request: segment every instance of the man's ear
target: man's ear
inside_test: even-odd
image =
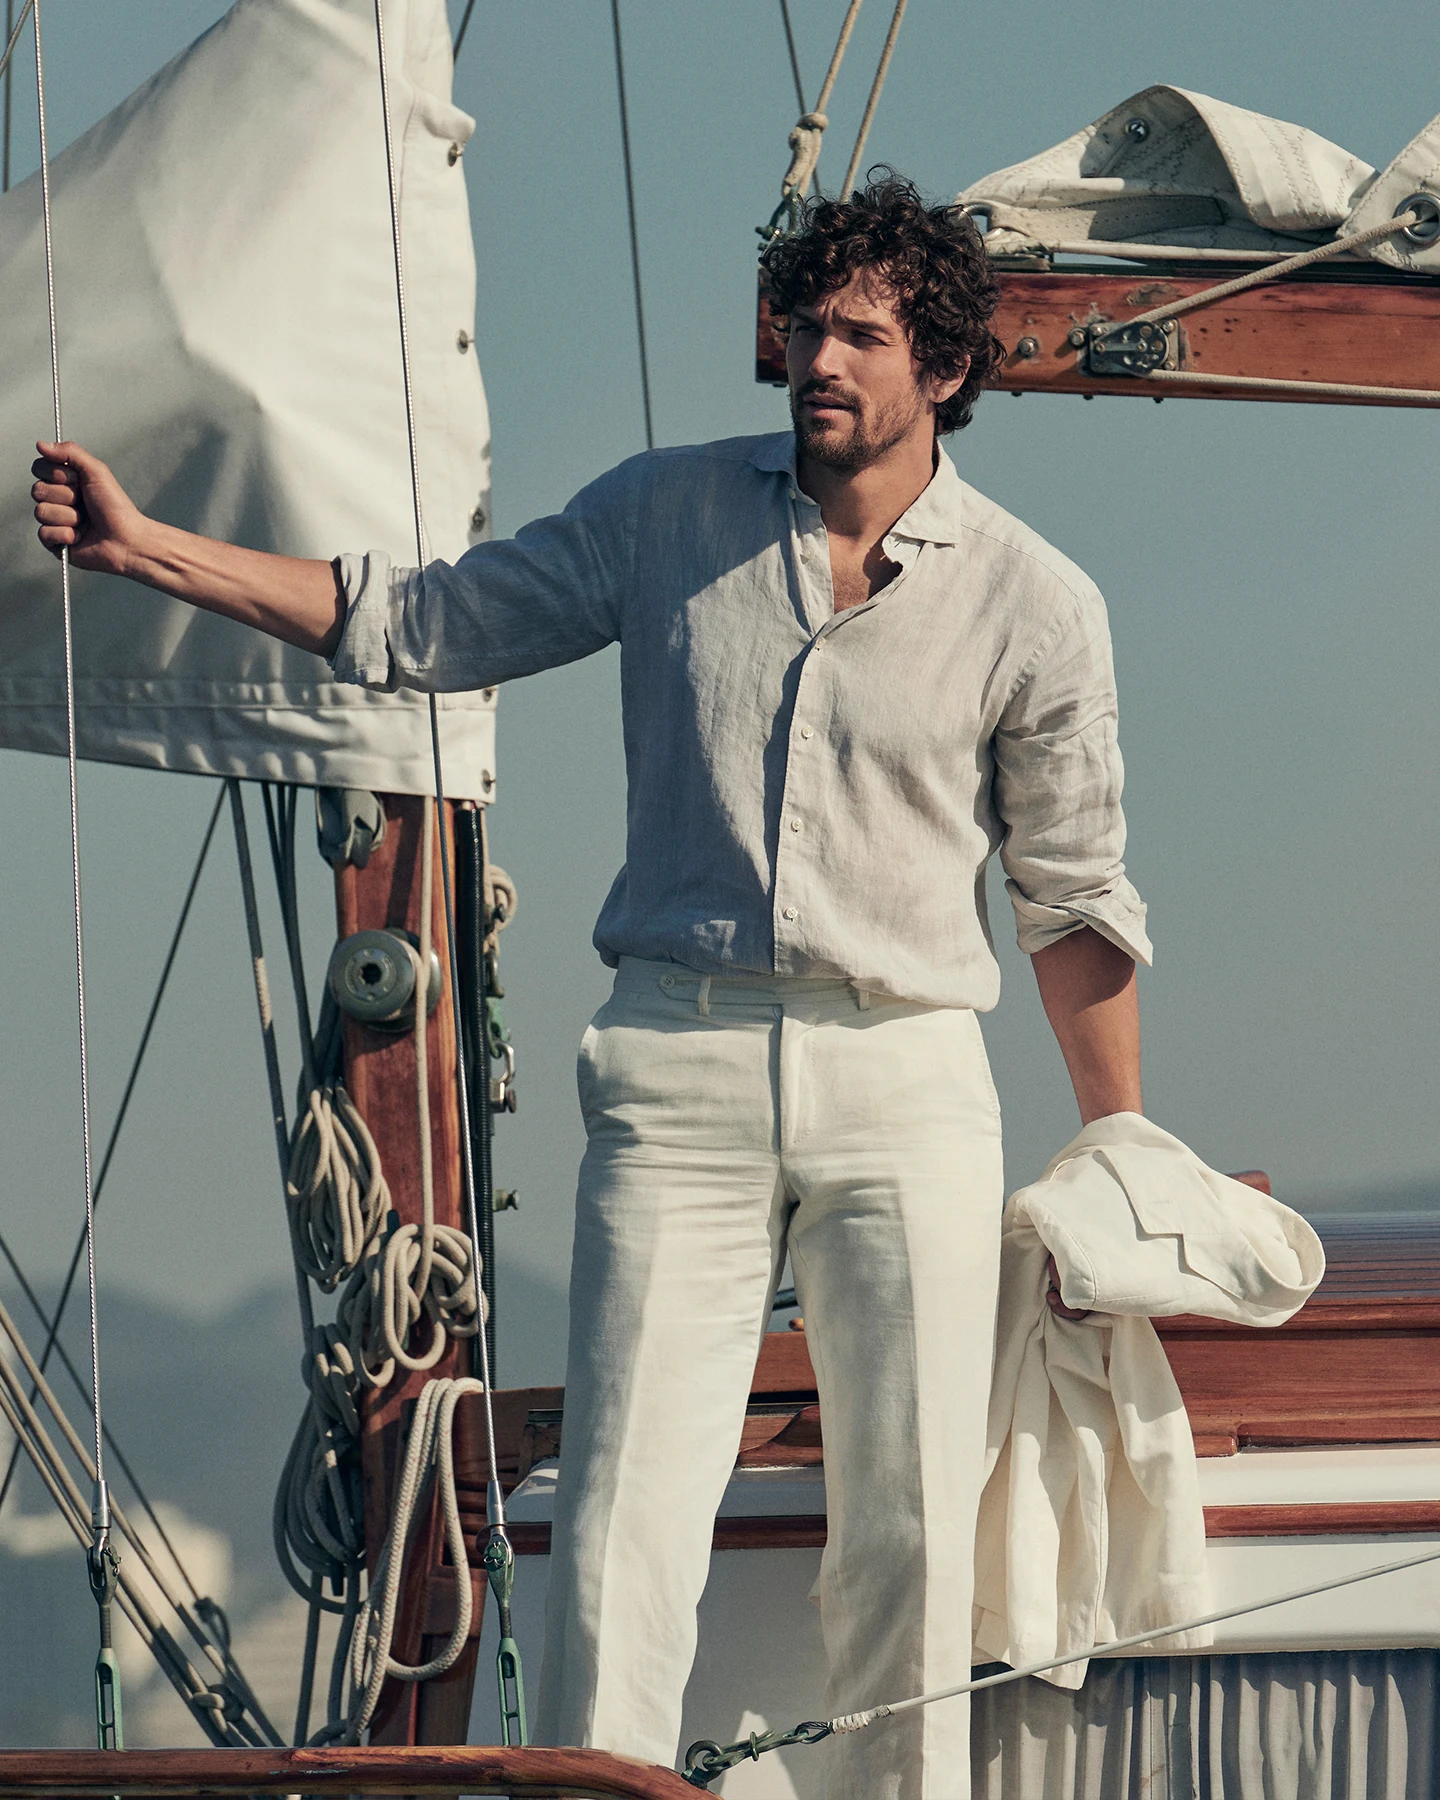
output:
[[[959,392],[968,375],[972,360],[967,357],[956,375],[943,379],[932,377],[927,378],[927,394],[933,405],[938,408]]]

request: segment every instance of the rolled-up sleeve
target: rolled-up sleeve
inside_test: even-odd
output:
[[[1090,926],[1136,960],[1149,964],[1153,954],[1145,926],[1146,907],[1124,872],[1125,823],[1121,805],[1123,765],[1118,744],[1117,709],[1110,640],[1103,601],[1094,589],[1073,595],[1042,639],[1007,704],[994,736],[995,802],[1003,827],[1000,856],[1016,915],[1019,947],[1029,955],[1084,925]]]
[[[527,525],[513,538],[476,545],[452,565],[437,560],[420,569],[395,566],[381,553],[341,555],[336,562],[347,603],[346,619],[331,664],[337,680],[389,691],[404,687],[446,693],[487,687],[590,655],[620,638],[622,600],[631,583],[634,548],[634,488],[642,476],[635,458],[583,489],[562,513]]]

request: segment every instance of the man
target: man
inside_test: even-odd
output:
[[[466,689],[509,680],[620,642],[629,791],[627,857],[595,929],[616,990],[584,1036],[579,1082],[589,1141],[578,1193],[567,1404],[538,1737],[672,1760],[714,1514],[734,1462],[754,1358],[787,1252],[802,1299],[824,1412],[829,1526],[820,1601],[836,1713],[965,1679],[969,1666],[972,1533],[982,1466],[1002,1193],[999,1111],[975,1015],[999,995],[983,900],[984,867],[996,848],[1084,1120],[1141,1107],[1134,959],[1149,960],[1142,905],[1123,875],[1116,711],[1104,606],[1090,581],[1032,533],[960,482],[937,436],[964,425],[1003,352],[989,330],[997,292],[976,232],[890,177],[844,203],[821,201],[766,261],[784,313],[794,433],[647,453],[602,476],[557,517],[418,573],[363,554],[325,563],[261,556],[143,519],[104,466],[75,445],[43,446],[35,492],[43,542],[326,655],[341,678],[380,687]],[[968,1718],[958,1701],[916,1712],[824,1748],[836,1800],[959,1800],[968,1787]]]

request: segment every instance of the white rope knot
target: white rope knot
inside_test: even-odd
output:
[[[824,132],[828,124],[828,118],[823,112],[815,111],[803,114],[789,134],[788,143],[792,153],[790,165],[782,181],[782,194],[787,197],[803,193],[812,179],[819,157]]]
[[[337,1310],[337,1321],[360,1382],[381,1389],[392,1379],[396,1365],[411,1371],[429,1370],[440,1360],[451,1337],[474,1337],[480,1325],[476,1283],[471,1267],[471,1250],[467,1234],[455,1227],[432,1224],[428,1239],[421,1225],[398,1226],[352,1275]],[[411,1351],[408,1340],[424,1318],[432,1325],[428,1342]]]

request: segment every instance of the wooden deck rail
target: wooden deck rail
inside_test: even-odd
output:
[[[0,1750],[0,1795],[96,1800],[103,1796],[225,1796],[251,1794],[455,1794],[522,1797],[563,1796],[583,1800],[694,1800],[696,1790],[676,1772],[596,1750],[553,1748],[371,1746],[331,1750],[301,1749],[134,1750],[130,1751]]]

